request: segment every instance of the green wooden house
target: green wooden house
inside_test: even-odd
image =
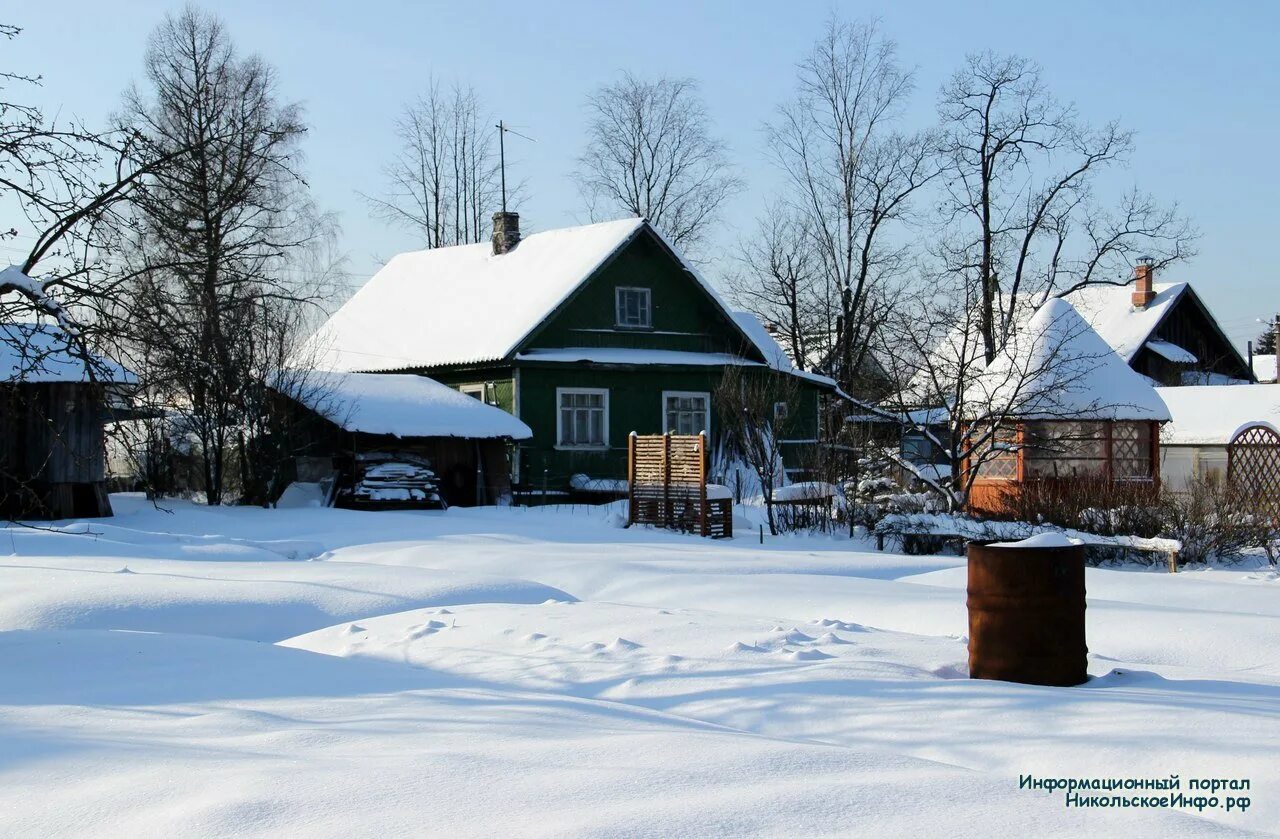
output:
[[[387,263],[315,334],[308,347],[311,362],[325,369],[426,375],[514,414],[532,428],[533,438],[519,443],[511,460],[515,484],[535,489],[568,490],[575,475],[605,484],[625,476],[627,434],[709,432],[714,444],[718,437],[715,390],[727,366],[744,366],[798,379],[798,396],[776,409],[784,462],[790,471],[803,468],[805,450],[820,438],[820,400],[836,390],[833,380],[797,369],[754,316],[730,310],[716,292],[646,220],[635,218],[542,232],[520,239],[516,213],[495,214],[493,242],[398,254]]]

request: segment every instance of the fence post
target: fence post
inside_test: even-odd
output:
[[[708,508],[707,489],[707,458],[706,433],[703,431],[698,434],[699,456],[699,524],[701,536],[706,537],[710,535],[710,520]]]
[[[673,522],[670,493],[671,485],[671,435],[669,431],[664,434],[663,461],[663,521],[665,527],[670,528]]]
[[[628,501],[627,528],[636,522],[635,488],[636,458],[636,451],[637,433],[633,430],[628,437],[628,467],[627,471],[628,489]]]

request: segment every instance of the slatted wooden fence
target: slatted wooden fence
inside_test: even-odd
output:
[[[728,537],[732,535],[731,501],[727,499],[707,499],[707,479],[709,459],[706,435],[640,435],[631,433],[628,444],[628,524],[650,524],[705,536]]]

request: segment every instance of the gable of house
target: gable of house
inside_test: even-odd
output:
[[[517,352],[536,354],[538,350],[557,348],[613,348],[667,352],[729,354],[760,362],[765,360],[758,347],[735,321],[720,297],[646,224],[560,304],[522,342]]]
[[[1067,299],[1112,348],[1136,371],[1164,385],[1227,383],[1232,380],[1253,381],[1252,372],[1238,351],[1223,332],[1217,321],[1191,285],[1187,283],[1154,284],[1155,296],[1146,307],[1135,307],[1131,301],[1133,286],[1102,285],[1086,287],[1068,295]]]

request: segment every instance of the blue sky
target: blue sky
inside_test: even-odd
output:
[[[399,107],[432,77],[471,83],[494,112],[537,141],[509,143],[511,172],[528,183],[528,197],[519,208],[526,227],[544,229],[585,220],[570,177],[581,142],[584,96],[625,68],[642,75],[666,74],[698,78],[716,125],[750,189],[725,212],[722,247],[745,235],[777,175],[764,157],[760,127],[791,89],[795,66],[833,10],[847,18],[879,17],[884,31],[899,42],[901,63],[916,70],[917,88],[905,120],[922,126],[931,120],[937,88],[969,52],[987,48],[1029,56],[1042,64],[1049,87],[1094,123],[1114,118],[1137,131],[1137,150],[1128,168],[1107,183],[1117,190],[1133,183],[1183,207],[1203,233],[1196,260],[1169,271],[1164,279],[1191,279],[1232,336],[1242,342],[1260,329],[1253,319],[1280,310],[1280,273],[1274,248],[1280,180],[1274,160],[1280,141],[1280,52],[1272,42],[1280,26],[1280,4],[1260,2],[956,3],[646,2],[422,3],[225,0],[204,5],[222,16],[242,50],[260,52],[278,68],[283,96],[305,103],[311,130],[306,143],[310,181],[319,204],[340,214],[343,248],[356,279],[366,277],[390,254],[417,246],[408,234],[371,218],[356,191],[378,192],[381,167],[394,150],[391,126]],[[62,0],[23,4],[3,18],[26,29],[20,39],[2,46],[2,66],[44,75],[40,104],[96,122],[115,109],[122,89],[139,74],[147,35],[172,2]]]

